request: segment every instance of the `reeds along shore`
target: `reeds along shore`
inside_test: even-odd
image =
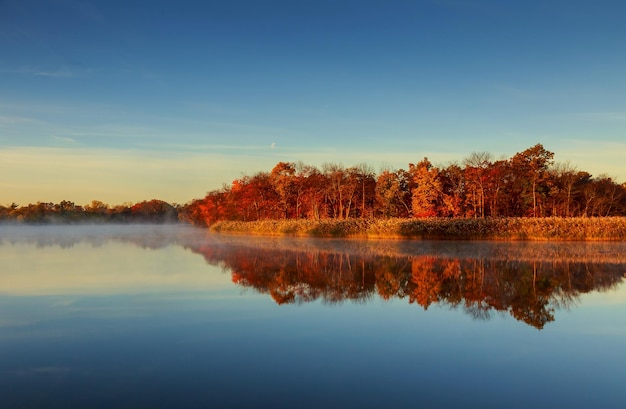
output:
[[[493,240],[569,240],[573,241],[596,240],[626,240],[626,217],[605,217],[603,218],[490,218],[478,219],[456,218],[394,219],[356,219],[338,220],[334,219],[312,220],[267,220],[246,222],[234,221],[221,221],[210,226],[210,230],[214,232],[236,234],[352,238],[426,239]]]

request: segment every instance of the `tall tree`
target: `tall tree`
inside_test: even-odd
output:
[[[530,196],[532,209],[532,216],[536,217],[540,216],[539,207],[542,203],[543,194],[548,190],[545,184],[547,172],[550,166],[553,162],[554,153],[546,150],[540,143],[515,155],[510,160],[513,170],[524,183],[526,193]],[[541,185],[542,189],[538,189]]]
[[[327,215],[328,212],[325,206],[325,200],[328,183],[328,178],[315,167],[302,164],[297,164],[298,172],[297,176],[298,180],[297,191],[297,217],[301,216],[317,220]]]
[[[572,202],[574,194],[574,188],[577,178],[577,169],[568,163],[556,163],[548,170],[547,180],[552,209],[550,213],[551,216],[566,217],[572,216]]]
[[[341,219],[346,219],[350,216],[357,193],[358,182],[355,168],[346,169],[340,164],[329,163],[323,166],[324,173],[328,180],[327,191],[327,198],[330,205],[331,217]]]
[[[463,170],[458,164],[453,163],[440,171],[440,179],[442,184],[443,200],[442,216],[446,216],[459,217],[463,215],[464,209],[466,183]]]
[[[283,220],[289,218],[289,211],[295,211],[296,205],[295,195],[296,191],[296,183],[294,176],[296,172],[295,166],[293,163],[285,162],[279,162],[272,170],[270,174],[270,178],[275,190],[278,195],[278,207],[282,215]]]
[[[473,209],[473,216],[481,218],[485,217],[485,185],[487,181],[487,172],[492,163],[492,156],[487,152],[473,152],[469,157],[464,160],[465,170],[465,178],[467,185],[467,194]]]
[[[377,214],[383,217],[407,217],[411,214],[410,207],[410,193],[408,189],[406,178],[406,171],[402,170],[397,171],[387,170],[383,170],[377,178],[375,190],[376,198]]]
[[[443,190],[441,182],[439,178],[439,172],[438,168],[434,167],[426,157],[416,165],[409,164],[409,172],[411,175],[415,186],[412,191],[412,208],[413,216],[418,217],[431,217],[438,216],[442,201]]]
[[[354,175],[356,179],[357,189],[357,198],[360,218],[373,217],[376,198],[376,176],[372,167],[364,163],[353,166]]]

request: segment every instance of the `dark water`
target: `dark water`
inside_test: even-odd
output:
[[[626,285],[626,243],[520,243],[274,239],[207,235],[204,230],[160,226],[0,227],[0,408],[188,408],[231,407],[322,408],[337,407],[626,408]]]

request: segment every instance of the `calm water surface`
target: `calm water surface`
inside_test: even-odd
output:
[[[626,243],[521,243],[280,239],[207,235],[206,231],[185,227],[150,226],[0,227],[0,408],[183,408],[234,407],[317,408],[343,407],[626,408]]]

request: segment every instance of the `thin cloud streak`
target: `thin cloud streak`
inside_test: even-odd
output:
[[[234,145],[201,143],[197,144],[191,143],[137,143],[134,145],[138,148],[150,148],[156,150],[185,151],[204,152],[208,153],[221,151],[228,152],[237,151],[252,152],[256,152],[267,149],[267,145],[252,144],[246,145]],[[275,149],[275,143],[269,146],[271,149]]]
[[[0,125],[9,124],[22,124],[39,123],[43,123],[42,121],[32,118],[17,116],[0,116]]]
[[[12,102],[0,100],[0,110],[4,111],[0,123],[24,124],[39,125],[39,128],[26,127],[14,128],[13,136],[8,139],[6,145],[13,146],[30,145],[29,141],[35,141],[39,145],[45,144],[45,135],[57,135],[71,138],[88,146],[110,147],[114,145],[121,149],[137,147],[160,149],[185,145],[222,145],[219,141],[230,141],[237,144],[249,145],[260,138],[266,138],[268,144],[277,137],[283,140],[289,138],[308,140],[311,136],[296,130],[251,123],[190,119],[180,116],[159,116],[130,111],[125,108],[111,104],[93,104],[51,103],[34,101],[30,103],[24,101]],[[76,124],[76,118],[80,118],[82,124]],[[30,118],[29,122],[19,118]]]
[[[626,121],[626,112],[622,112],[616,111],[612,112],[588,112],[576,114],[574,115],[582,119],[590,120],[595,121]]]
[[[74,76],[75,75],[71,72],[66,70],[55,70],[53,71],[35,71],[34,70],[33,75],[38,76],[54,78],[69,78]]]
[[[67,137],[55,136],[55,139],[61,142],[71,144],[76,144],[77,142],[75,139]]]
[[[3,70],[2,72],[12,74],[40,77],[57,78],[70,78],[78,76],[79,72],[75,70],[70,69],[66,67],[56,68],[42,68],[22,67],[24,68]],[[90,70],[82,70],[81,73],[84,74]]]

